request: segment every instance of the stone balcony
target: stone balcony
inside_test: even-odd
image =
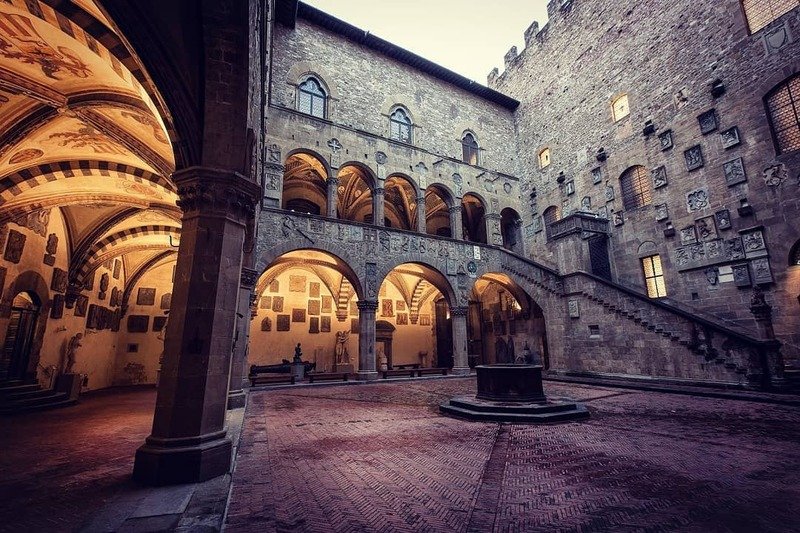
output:
[[[571,234],[580,233],[584,238],[594,234],[610,234],[609,224],[609,220],[593,214],[579,211],[547,225],[546,230],[547,238],[548,242],[557,240]]]

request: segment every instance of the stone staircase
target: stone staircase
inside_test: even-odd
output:
[[[43,388],[37,383],[29,383],[17,380],[0,382],[0,415],[11,415],[19,413],[31,412],[63,407],[75,404],[78,400],[69,398],[67,393]]]

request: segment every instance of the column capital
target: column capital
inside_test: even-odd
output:
[[[376,311],[380,303],[376,300],[375,301],[371,300],[359,300],[357,303],[357,308],[361,311]]]
[[[500,220],[502,216],[498,213],[485,213],[484,215],[484,219],[487,220]]]
[[[336,176],[331,176],[327,178],[326,183],[328,187],[335,186],[339,187],[338,186],[340,182],[339,178]]]
[[[178,188],[177,193],[179,197],[177,204],[186,214],[192,213],[215,212],[231,217],[245,220],[254,216],[256,204],[260,201],[262,191],[259,185],[247,179],[238,172],[207,167],[193,166],[173,173],[172,178]]]
[[[385,188],[383,187],[376,187],[373,192],[377,195],[381,196],[384,195],[385,191]]]
[[[246,267],[243,267],[241,271],[240,282],[240,287],[252,290],[254,288],[259,276],[259,272],[257,270]]]
[[[462,208],[460,204],[458,205],[449,206],[448,209],[449,213],[460,213]]]
[[[469,311],[469,307],[467,306],[460,306],[458,307],[451,307],[450,312],[451,316],[455,317],[456,316],[467,316],[467,315]]]

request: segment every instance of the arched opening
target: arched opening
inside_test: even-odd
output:
[[[487,235],[485,218],[485,204],[479,197],[471,193],[467,193],[462,199],[462,221],[463,239],[467,241],[486,244],[487,242]]]
[[[324,164],[314,156],[306,153],[297,153],[288,157],[285,163],[282,198],[282,208],[296,212],[316,215],[327,214],[327,178]]]
[[[542,215],[545,226],[548,226],[561,219],[561,212],[559,206],[551,206],[546,208]]]
[[[451,197],[446,190],[439,186],[435,185],[431,185],[425,191],[425,205],[426,233],[433,235],[448,237],[453,237],[450,218],[449,207],[452,203]]]
[[[316,250],[297,250],[282,255],[271,263],[260,276],[254,291],[256,298],[251,313],[248,364],[260,366],[280,365],[292,360],[296,344],[300,342],[304,361],[315,365],[315,372],[353,372],[358,370],[359,344],[358,278],[348,264],[332,254]]]
[[[25,377],[29,362],[30,354],[40,310],[41,304],[37,295],[27,291],[22,291],[17,294],[12,301],[11,312],[0,359],[0,382],[21,380]]]
[[[416,190],[409,180],[403,176],[395,175],[389,177],[385,182],[385,203],[384,208],[385,226],[399,229],[410,230],[416,229],[417,212],[416,199]]]
[[[509,250],[519,253],[522,251],[521,218],[517,212],[511,208],[504,208],[501,212],[501,231],[503,243],[503,247]]]
[[[477,364],[510,363],[523,361],[549,367],[549,359],[544,318],[542,310],[523,289],[505,274],[489,273],[476,280],[471,296],[468,318],[468,355],[471,367]]]
[[[479,165],[479,146],[474,134],[469,131],[465,131],[461,139],[462,147],[462,160],[466,163],[472,165]]]
[[[374,181],[368,170],[359,165],[350,164],[342,167],[338,174],[339,181],[337,195],[337,215],[339,219],[368,223],[373,223],[373,214],[372,185]]]
[[[377,342],[376,347],[376,368],[381,369],[383,363],[390,369],[413,367],[453,367],[453,350],[452,327],[449,302],[451,298],[449,284],[442,274],[429,266],[415,263],[407,263],[395,267],[386,277],[380,286],[378,308],[376,314],[377,325],[383,322],[394,327],[390,346]]]
[[[648,205],[652,202],[653,188],[651,176],[643,166],[632,166],[625,171],[620,177],[620,185],[624,209],[629,210],[636,209]]]

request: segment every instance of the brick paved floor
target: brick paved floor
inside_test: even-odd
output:
[[[150,432],[155,402],[155,389],[138,389],[121,392],[113,391],[82,398],[81,402],[73,407],[0,419],[0,532],[63,532],[76,530],[82,525],[110,499],[122,491],[136,490],[130,478],[135,450]]]
[[[462,421],[438,415],[438,404],[453,395],[474,391],[474,378],[354,386],[253,391],[250,396],[229,509],[227,531],[734,531],[753,532],[800,530],[800,412],[790,407],[577,385],[546,383],[546,393],[587,402],[593,416],[588,422],[547,426],[503,425]]]

